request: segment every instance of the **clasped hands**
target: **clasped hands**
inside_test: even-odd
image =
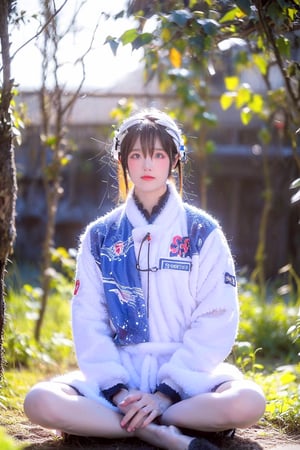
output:
[[[131,391],[123,389],[114,396],[114,402],[124,415],[121,421],[121,427],[125,429],[129,432],[133,432],[138,428],[143,428],[150,424],[151,422],[164,413],[164,412],[172,403],[169,397],[159,392],[155,392],[154,394],[141,392],[137,390]]]

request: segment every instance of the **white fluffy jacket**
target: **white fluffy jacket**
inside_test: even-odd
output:
[[[148,293],[148,272],[141,272],[142,287],[145,299],[149,293],[149,322],[150,338],[149,342],[131,345],[117,346],[113,340],[114,334],[107,308],[100,269],[91,253],[90,242],[90,231],[95,222],[88,226],[82,238],[77,260],[76,289],[72,303],[72,321],[75,346],[80,371],[70,377],[69,383],[86,395],[103,401],[100,391],[121,383],[152,393],[159,383],[166,383],[184,398],[208,391],[221,382],[242,377],[240,373],[234,366],[223,362],[230,352],[236,336],[238,323],[238,304],[233,262],[229,248],[221,229],[217,227],[209,234],[202,247],[200,253],[187,260],[191,262],[191,271],[176,270],[176,266],[149,273],[150,284]],[[170,195],[165,206],[153,223],[149,224],[137,207],[131,193],[124,205],[110,213],[110,220],[114,221],[125,212],[133,227],[133,236],[135,253],[137,259],[141,242],[147,232],[151,232],[150,257],[150,267],[159,266],[161,258],[169,258],[170,246],[175,236],[188,236],[186,214],[180,197],[175,188],[170,185]],[[140,267],[148,267],[147,245],[143,245],[139,260]]]

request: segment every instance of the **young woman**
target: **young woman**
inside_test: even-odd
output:
[[[184,434],[183,430],[214,432],[251,426],[264,414],[265,400],[261,389],[250,380],[245,380],[237,368],[224,362],[231,350],[237,333],[238,319],[237,289],[233,263],[229,248],[218,223],[209,215],[184,203],[171,180],[173,171],[178,170],[177,182],[181,191],[182,165],[185,159],[185,149],[179,128],[169,116],[158,110],[146,110],[126,120],[115,134],[113,152],[122,169],[128,194],[125,203],[89,225],[82,238],[78,255],[75,290],[72,305],[72,322],[75,348],[80,370],[36,385],[27,395],[24,406],[29,420],[44,427],[58,429],[70,434],[111,438],[137,437],[157,447],[175,450],[217,448],[205,440]]]

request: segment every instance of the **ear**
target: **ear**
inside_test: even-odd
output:
[[[176,168],[179,161],[179,156],[177,153],[176,156],[174,158],[172,165],[172,170],[174,170]]]

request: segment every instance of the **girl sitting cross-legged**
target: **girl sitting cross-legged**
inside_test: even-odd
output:
[[[35,385],[25,398],[25,412],[31,421],[47,428],[57,429],[69,434],[116,439],[130,437],[136,437],[159,448],[175,450],[217,448],[204,438],[195,438],[192,431],[216,432],[248,427],[257,422],[264,413],[265,399],[260,387],[250,380],[246,380],[236,367],[224,361],[231,351],[238,329],[238,299],[234,265],[227,241],[217,221],[203,211],[184,203],[179,195],[182,188],[182,166],[186,156],[180,129],[168,115],[158,110],[152,109],[142,111],[127,119],[116,132],[113,145],[113,154],[122,170],[128,192],[125,202],[109,213],[90,224],[82,236],[78,254],[75,290],[72,302],[72,327],[79,370]],[[177,171],[178,192],[172,179],[172,171]]]

